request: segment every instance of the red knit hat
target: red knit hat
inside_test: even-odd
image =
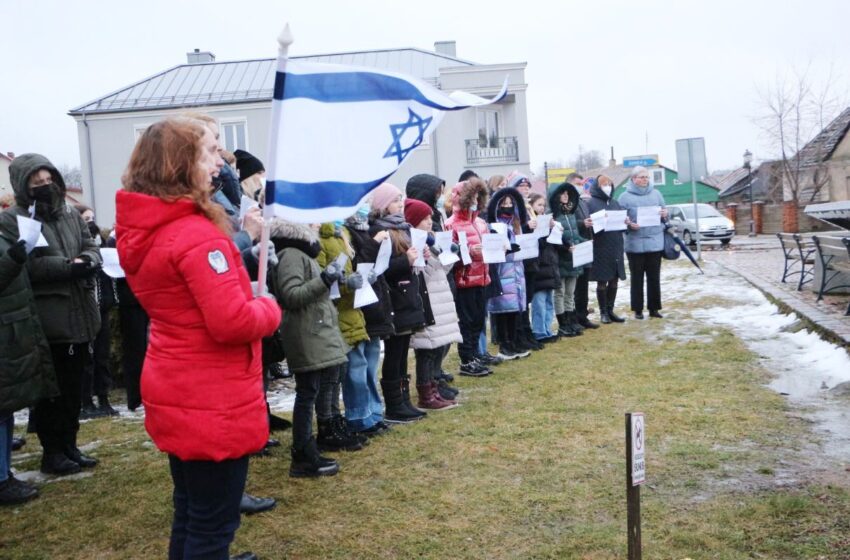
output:
[[[426,218],[432,216],[432,210],[430,206],[420,200],[408,198],[404,204],[404,211],[405,221],[415,228]]]

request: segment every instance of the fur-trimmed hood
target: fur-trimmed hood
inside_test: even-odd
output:
[[[270,227],[270,236],[278,253],[285,248],[295,248],[302,251],[312,258],[317,257],[321,250],[318,233],[313,230],[310,225],[291,222],[278,218],[272,220]]]
[[[574,207],[572,213],[573,215],[578,208],[580,196],[577,189],[571,184],[567,182],[564,182],[552,188],[548,195],[548,201],[549,207],[554,217],[556,217],[563,214],[560,204],[560,197],[563,192],[567,191],[569,195],[569,199],[573,204]]]
[[[480,178],[474,177],[466,181],[461,182],[455,185],[452,190],[452,202],[453,214],[465,214],[471,220],[478,216],[484,209],[488,194],[486,185]],[[474,213],[469,210],[473,203],[477,204],[478,208]]]
[[[488,203],[486,219],[490,223],[498,222],[498,207],[505,198],[509,197],[513,199],[514,216],[518,219],[520,227],[525,226],[528,221],[528,214],[524,199],[516,188],[506,187],[495,192]]]

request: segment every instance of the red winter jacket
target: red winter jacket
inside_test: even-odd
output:
[[[281,310],[273,299],[253,297],[248,276],[244,268],[239,251],[229,238],[204,216],[193,202],[184,199],[170,203],[156,197],[119,190],[116,196],[116,233],[119,258],[133,292],[150,317],[150,336],[141,379],[141,392],[145,409],[145,427],[158,448],[183,460],[222,460],[242,457],[263,447],[268,438],[268,420],[263,388],[260,338],[272,333],[280,323]]]
[[[489,231],[486,222],[478,217],[479,212],[486,211],[486,204],[487,194],[486,187],[480,179],[475,178],[459,183],[453,188],[452,195],[453,212],[451,216],[444,224],[445,230],[453,232],[453,241],[458,242],[458,232],[466,232],[472,262],[464,267],[461,260],[455,264],[454,271],[456,286],[460,289],[486,286],[490,284],[489,265],[483,262],[481,246],[482,241],[481,236]],[[477,210],[473,211],[469,210],[473,203],[477,204]]]

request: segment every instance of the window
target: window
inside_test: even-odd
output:
[[[477,110],[477,131],[479,146],[483,148],[495,148],[499,146],[500,128],[500,115],[498,110]]]
[[[663,167],[658,169],[651,169],[652,177],[652,185],[665,185],[665,175]]]
[[[242,119],[220,120],[220,142],[225,149],[231,153],[238,149],[248,150],[247,131],[247,120],[243,118]]]
[[[133,128],[134,134],[134,142],[137,142],[139,138],[152,123],[146,123],[142,124],[134,124]]]

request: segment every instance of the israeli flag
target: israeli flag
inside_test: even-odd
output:
[[[507,90],[507,78],[498,96],[489,100],[464,92],[445,93],[417,79],[395,73],[368,68],[294,61],[281,57],[278,63],[273,100],[270,148],[265,201],[265,216],[275,215],[294,222],[319,223],[344,219],[352,215],[369,192],[393,174],[411,152],[423,143],[436,128],[445,112],[486,105],[503,99]]]

